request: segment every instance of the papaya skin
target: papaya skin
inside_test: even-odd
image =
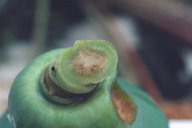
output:
[[[167,120],[163,113],[148,95],[135,86],[125,82],[124,80],[116,77],[116,71],[111,72],[106,78],[101,81],[99,86],[93,90],[93,92],[84,99],[79,102],[72,104],[65,105],[55,102],[45,95],[41,87],[41,83],[42,75],[47,67],[51,64],[53,64],[56,60],[66,49],[57,49],[43,54],[36,58],[23,69],[17,76],[12,86],[9,94],[8,109],[8,114],[9,120],[11,127],[16,128],[55,128],[53,127],[62,128],[168,128]],[[112,99],[112,90],[113,86],[118,86],[122,91],[122,93],[126,94],[128,99],[131,99],[132,103],[135,107],[135,114],[132,122],[127,122],[123,121],[119,115]],[[117,84],[113,84],[115,80]]]

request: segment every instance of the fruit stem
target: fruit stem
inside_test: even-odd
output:
[[[65,49],[63,54],[59,57],[58,57],[54,63],[50,65],[46,68],[42,77],[41,83],[41,87],[46,96],[53,101],[64,104],[72,104],[81,101],[87,97],[108,77],[116,71],[117,59],[117,54],[113,46],[109,42],[100,40],[98,41],[82,40],[84,41],[78,41],[71,47]]]
[[[44,93],[48,98],[49,99],[54,102],[61,104],[63,104],[67,105],[76,103],[83,100],[84,99],[90,95],[90,93],[82,94],[77,94],[69,92],[61,88],[57,85],[58,84],[54,82],[56,81],[52,79],[54,78],[53,74],[50,74],[49,69],[53,70],[54,68],[52,66],[48,66],[48,67],[44,72],[43,78],[41,80],[41,87]]]

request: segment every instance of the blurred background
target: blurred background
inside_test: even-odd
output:
[[[192,0],[105,0],[19,0],[0,0],[0,115],[6,110],[8,94],[11,84],[20,70],[35,57],[44,52],[57,48],[61,48],[69,46],[77,40],[84,39],[104,39],[113,42],[119,53],[119,75],[129,81],[138,85],[146,91],[157,103],[165,112],[169,119],[192,119]]]

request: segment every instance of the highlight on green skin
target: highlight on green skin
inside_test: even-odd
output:
[[[117,54],[115,49],[112,45],[112,44],[106,41],[102,40],[79,40],[75,42],[75,44],[71,47],[67,48],[64,52],[56,61],[55,69],[56,73],[55,75],[58,86],[67,91],[78,94],[81,94],[89,92],[93,89],[94,89],[96,85],[106,79],[110,74],[115,72],[118,59],[117,58]]]
[[[87,95],[98,86],[105,80],[110,76],[116,73],[116,68],[118,59],[116,51],[113,45],[107,41],[101,40],[79,40],[74,43],[74,45],[64,50],[64,52],[50,65],[46,69],[42,76],[41,83],[41,87],[45,95],[51,100],[58,103],[65,104],[70,104],[75,103],[83,98],[83,94]]]

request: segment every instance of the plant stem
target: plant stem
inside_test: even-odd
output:
[[[37,54],[41,52],[43,49],[45,45],[46,40],[48,32],[48,24],[50,12],[50,0],[37,0],[36,7],[36,9],[34,21],[34,31],[32,40],[33,44],[32,49],[33,49],[33,53]]]
[[[116,51],[113,46],[109,42],[101,40],[94,41],[88,40],[80,40],[75,42],[73,46],[66,49],[63,52],[53,63],[48,66],[43,75],[41,83],[42,88],[45,94],[51,99],[57,102],[65,104],[78,101],[86,97],[106,79],[110,76],[116,73],[117,59],[117,55]]]

